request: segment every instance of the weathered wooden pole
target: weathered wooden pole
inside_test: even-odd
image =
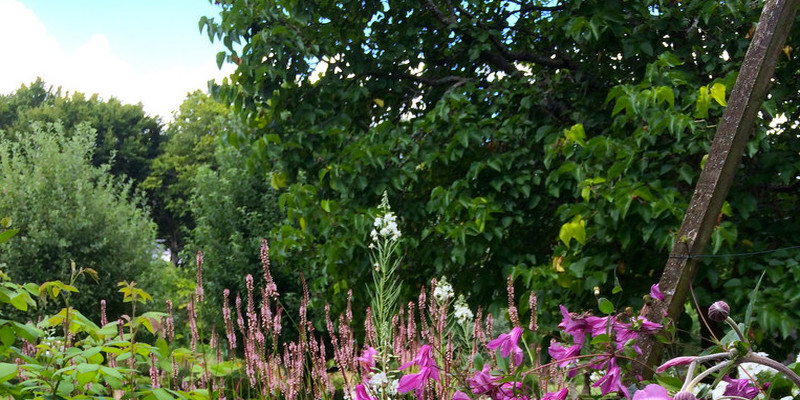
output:
[[[792,25],[800,0],[766,0],[759,21],[716,133],[704,168],[701,173],[675,243],[660,280],[660,287],[666,298],[660,302],[655,302],[646,315],[649,320],[660,321],[664,315],[676,322],[683,309],[689,290],[689,286],[697,271],[698,260],[692,257],[703,254],[737,170],[748,138],[753,130],[754,121],[765,97],[779,56]],[[643,354],[634,365],[634,372],[646,377],[651,376],[653,365],[660,360],[662,346],[651,337],[644,339],[640,345]]]

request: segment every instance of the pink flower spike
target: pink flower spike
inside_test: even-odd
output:
[[[650,296],[653,300],[654,299],[661,301],[665,301],[665,297],[663,294],[660,290],[659,283],[655,283],[657,284],[652,285],[650,291]]]
[[[638,390],[634,393],[633,400],[671,400],[666,389],[660,385],[654,384],[648,384],[644,389]]]
[[[470,400],[469,396],[462,392],[457,390],[453,395],[451,400]]]
[[[509,357],[509,355],[513,353],[514,364],[517,366],[521,365],[523,356],[523,352],[518,344],[522,334],[522,331],[520,327],[515,327],[507,334],[502,334],[490,342],[485,346],[491,350],[496,350],[499,346],[502,357]]]
[[[373,397],[371,397],[367,394],[365,386],[362,384],[358,384],[355,389],[356,393],[356,400],[377,400]]]
[[[551,392],[547,393],[543,396],[541,400],[565,400],[568,394],[568,388],[563,388],[556,392]]]
[[[667,361],[656,369],[656,373],[662,373],[667,369],[674,366],[683,365],[687,365],[694,361],[696,357],[690,356],[683,356],[681,357],[677,357]]]

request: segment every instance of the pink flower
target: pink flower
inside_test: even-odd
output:
[[[431,355],[431,347],[428,345],[423,345],[418,354],[412,361],[400,366],[401,370],[406,368],[414,364],[418,365],[419,369],[419,373],[405,375],[401,377],[398,386],[398,392],[405,393],[415,389],[416,399],[422,399],[425,384],[428,379],[439,380],[439,372],[438,367]]]
[[[370,371],[371,371],[375,368],[376,364],[374,357],[377,355],[377,351],[372,347],[367,347],[362,353],[361,357],[357,359],[362,366]]]
[[[572,336],[575,344],[581,344],[585,343],[585,335],[587,327],[586,319],[576,318],[576,315],[569,313],[567,309],[563,305],[559,305],[563,317],[561,323],[557,326]]]
[[[606,374],[593,384],[592,387],[601,387],[601,393],[603,396],[611,392],[622,392],[626,398],[630,398],[628,389],[621,384],[621,372],[614,358],[612,357],[606,366],[607,370]]]
[[[638,390],[634,393],[633,400],[671,400],[666,389],[660,385],[654,384],[648,384],[644,389]]]
[[[696,357],[690,356],[685,356],[683,357],[677,357],[667,361],[656,369],[656,373],[662,373],[667,369],[674,366],[683,365],[687,365],[694,361]]]
[[[456,391],[453,395],[451,400],[470,400],[469,396],[464,393],[460,391]]]
[[[563,388],[556,392],[551,392],[547,393],[543,396],[541,400],[565,400],[567,396],[568,392],[568,388]]]
[[[502,334],[490,342],[485,346],[491,350],[496,350],[499,346],[502,357],[509,357],[509,355],[513,353],[514,366],[518,366],[522,364],[523,352],[518,344],[521,337],[522,331],[520,327],[515,327],[507,334]]]
[[[654,299],[661,301],[665,301],[665,297],[661,291],[658,283],[657,283],[653,285],[652,284],[650,291],[650,296],[653,300]]]
[[[364,385],[362,384],[358,384],[355,389],[356,393],[356,400],[377,400],[373,397],[369,396]]]
[[[489,365],[485,363],[481,371],[476,372],[474,376],[469,380],[470,387],[474,394],[483,394],[488,393],[494,390],[495,382],[501,378],[495,378],[489,374]]]
[[[602,334],[610,334],[609,324],[611,321],[612,316],[600,317],[590,316],[586,318],[586,322],[591,333],[592,337],[596,337]]]
[[[494,400],[527,400],[527,396],[516,396],[522,391],[522,384],[519,382],[510,382],[498,383],[503,377],[495,377],[490,374],[488,364],[484,364],[482,370],[475,373],[469,382],[473,393],[477,395],[485,395]]]
[[[548,350],[549,355],[556,361],[559,361],[559,366],[563,368],[577,361],[573,358],[581,353],[580,352],[582,345],[580,344],[576,344],[568,348],[564,348],[560,343],[553,341],[549,347]]]
[[[723,395],[726,396],[732,396],[741,397],[749,399],[753,399],[759,392],[758,388],[752,385],[748,379],[733,379],[725,375],[722,380],[728,383]]]

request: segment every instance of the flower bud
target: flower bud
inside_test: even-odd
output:
[[[697,400],[697,398],[692,392],[686,391],[682,391],[678,393],[674,396],[673,400]]]
[[[728,318],[730,311],[730,307],[726,302],[722,301],[717,301],[710,306],[708,312],[708,317],[712,320],[718,322],[724,321]]]

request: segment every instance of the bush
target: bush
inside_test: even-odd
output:
[[[14,227],[20,229],[17,238],[0,248],[0,256],[8,265],[4,269],[14,280],[37,282],[56,280],[69,281],[72,261],[79,268],[91,268],[98,272],[96,284],[85,276],[76,283],[82,294],[72,305],[87,315],[98,316],[100,299],[108,301],[108,311],[114,318],[123,311],[116,283],[122,280],[133,280],[141,273],[149,270],[156,256],[155,225],[149,220],[143,198],[132,191],[130,182],[119,182],[110,175],[108,166],[95,167],[91,164],[96,132],[85,123],[68,136],[60,124],[37,124],[30,134],[12,139],[0,134],[0,186],[4,194],[0,197],[0,214],[10,217]]]

